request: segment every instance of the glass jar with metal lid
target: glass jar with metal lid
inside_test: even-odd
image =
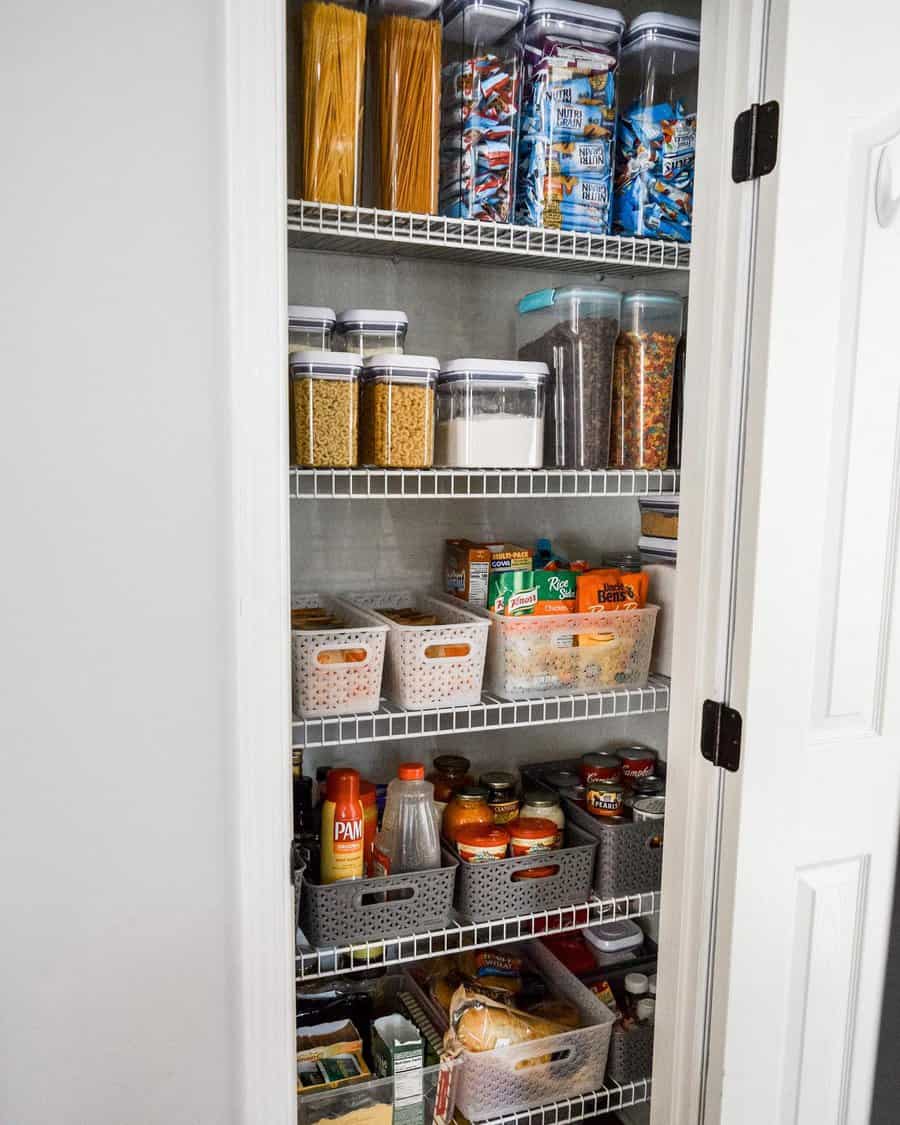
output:
[[[459,828],[465,825],[480,825],[485,827],[494,826],[493,813],[487,802],[488,790],[481,786],[464,786],[454,794],[444,813],[442,827],[443,835],[455,845]]]
[[[358,388],[362,361],[357,357],[329,351],[303,350],[290,355],[291,394],[291,430],[292,464],[314,467],[353,467],[357,465],[358,451]]]
[[[438,755],[434,760],[434,771],[429,778],[434,786],[434,799],[436,803],[447,804],[454,794],[466,784],[470,761],[461,755],[448,755]]]
[[[542,789],[534,789],[526,792],[523,797],[523,802],[519,814],[519,819],[534,818],[550,820],[558,826],[557,846],[561,846],[565,824],[565,815],[561,806],[560,796],[548,790]]]
[[[490,771],[482,774],[479,780],[481,786],[487,788],[488,792],[487,802],[492,812],[495,824],[504,825],[515,819],[519,811],[519,802],[516,795],[516,779],[514,775],[505,771]]]

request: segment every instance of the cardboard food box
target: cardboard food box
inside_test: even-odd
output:
[[[531,570],[533,553],[531,549],[507,543],[480,543],[465,539],[446,540],[445,565],[445,591],[477,607],[486,608],[488,601],[488,585],[492,574]]]
[[[375,1020],[372,1026],[372,1047],[376,1073],[382,1077],[394,1076],[393,1111],[393,1125],[422,1125],[423,1109],[423,1079],[424,1039],[414,1024],[401,1014],[395,1013]]]
[[[297,1069],[297,1093],[301,1094],[354,1082],[371,1077],[371,1073],[363,1058],[361,1036],[353,1023],[347,1019],[298,1029],[296,1041]]]

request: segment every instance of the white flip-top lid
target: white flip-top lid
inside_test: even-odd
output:
[[[334,378],[354,379],[358,378],[363,365],[362,359],[352,353],[305,349],[292,353],[290,357],[290,372],[313,378]]]
[[[408,316],[404,311],[366,308],[349,308],[339,314],[337,319],[340,328],[359,327],[372,329],[381,327],[390,328],[408,325]]]
[[[334,308],[312,306],[290,305],[288,309],[288,315],[289,325],[300,324],[311,324],[315,325],[324,324],[333,326],[336,320],[336,314]]]
[[[440,362],[437,357],[424,355],[396,354],[389,352],[379,352],[367,358],[364,363],[363,380],[388,381],[406,383],[427,383],[433,386],[440,370]]]
[[[528,24],[548,18],[566,23],[571,22],[574,27],[603,27],[615,31],[620,35],[624,31],[626,23],[625,17],[618,11],[612,8],[598,6],[578,0],[533,0],[529,7]]]
[[[541,382],[549,377],[549,369],[546,363],[476,358],[462,358],[450,361],[442,367],[439,382],[443,383],[466,379],[489,382]]]
[[[643,931],[633,920],[625,919],[596,926],[589,927],[582,931],[586,941],[600,951],[606,953],[615,952],[635,947],[643,943],[644,937]]]
[[[636,17],[628,26],[622,42],[623,49],[644,38],[671,40],[686,46],[699,44],[700,35],[700,21],[687,17],[677,16],[662,12],[649,12]]]

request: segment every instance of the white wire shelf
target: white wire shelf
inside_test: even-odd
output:
[[[288,245],[293,249],[413,257],[446,258],[497,265],[531,266],[544,264],[557,270],[600,268],[603,273],[632,276],[654,270],[688,270],[690,263],[690,245],[662,240],[592,234],[477,221],[294,200],[287,201]]]
[[[434,736],[557,723],[623,717],[637,714],[667,711],[669,706],[669,681],[667,677],[651,675],[646,686],[638,688],[620,687],[594,693],[564,694],[512,701],[484,692],[478,705],[426,710],[406,710],[383,699],[378,711],[336,717],[293,719],[293,748],[311,748],[429,736]]]
[[[603,922],[649,915],[659,909],[660,892],[647,892],[611,899],[593,898],[584,903],[525,915],[478,923],[453,922],[444,928],[411,935],[325,949],[299,950],[296,956],[297,979],[315,979],[361,971],[377,966],[387,966],[411,962],[435,956],[572,931]]]
[[[405,499],[495,497],[543,498],[548,497],[636,497],[677,494],[681,475],[677,470],[462,469],[311,469],[290,468],[290,499],[331,498],[401,498]]]
[[[608,1078],[609,1085],[587,1094],[565,1099],[538,1107],[473,1123],[473,1125],[567,1125],[592,1117],[648,1102],[651,1098],[652,1080],[648,1077],[621,1085]]]

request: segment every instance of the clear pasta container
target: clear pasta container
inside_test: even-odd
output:
[[[621,296],[616,290],[590,286],[565,286],[529,294],[519,302],[517,331],[519,359],[546,363],[552,375],[546,397],[543,456],[546,467],[586,469],[607,468],[609,459],[610,408],[614,350],[619,328]]]
[[[359,377],[363,362],[357,357],[329,351],[307,350],[296,352],[290,357],[291,427],[292,463],[299,466],[318,467],[352,467],[358,464],[358,407]]]
[[[525,32],[525,83],[520,126],[516,204],[516,221],[523,224],[569,230],[605,233],[609,230],[616,119],[616,80],[620,39],[626,23],[619,11],[573,0],[532,0]]]
[[[435,388],[440,366],[437,357],[381,354],[365,362],[361,392],[360,460],[362,464],[382,467],[427,468],[433,464],[434,444]]]
[[[441,53],[441,0],[376,0],[369,16],[374,24],[376,131],[376,206],[387,210],[433,214],[437,211]]]
[[[304,350],[331,350],[332,340],[336,319],[335,311],[330,307],[298,306],[288,306],[289,354]]]
[[[366,38],[365,0],[302,0],[300,17],[299,138],[299,180],[302,197],[307,200],[346,205],[358,205],[360,191]]]
[[[543,454],[545,390],[549,373],[546,363],[472,359],[458,359],[444,366],[438,379],[435,462],[443,466],[528,468],[541,467]]]
[[[501,222],[511,222],[516,179],[518,118],[521,95],[524,23],[529,0],[444,0],[444,15],[439,211],[443,216]]]
[[[618,106],[619,113],[613,207],[613,229],[626,235],[664,238],[687,242],[691,240],[700,30],[698,20],[655,12],[642,15],[631,22],[622,42]]]
[[[408,315],[401,310],[392,310],[353,308],[341,312],[338,317],[337,328],[345,351],[367,359],[379,353],[403,354],[408,325]]]
[[[677,294],[665,292],[635,291],[625,295],[622,304],[620,333],[616,343],[611,410],[610,465],[615,468],[640,469],[664,469],[667,465],[670,420],[676,351],[682,330],[683,302]]]

